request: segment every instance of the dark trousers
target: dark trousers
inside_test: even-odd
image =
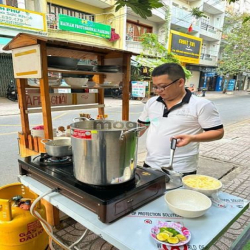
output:
[[[197,174],[197,171],[192,171],[194,172],[182,173],[183,175],[183,177],[187,175]],[[143,167],[147,168],[151,168],[149,165],[144,162]]]

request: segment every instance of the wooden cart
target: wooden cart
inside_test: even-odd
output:
[[[28,114],[34,112],[42,112],[44,129],[45,139],[53,139],[51,111],[91,108],[98,108],[99,115],[104,115],[104,89],[102,85],[104,81],[105,72],[96,72],[69,70],[54,68],[48,68],[47,57],[48,55],[64,57],[70,57],[80,59],[92,59],[94,58],[98,60],[98,65],[104,65],[106,59],[120,59],[122,66],[123,97],[122,104],[122,120],[129,120],[129,94],[130,66],[131,52],[104,47],[93,46],[88,44],[74,43],[70,41],[45,37],[41,37],[24,33],[20,33],[9,42],[4,48],[4,50],[12,50],[14,72],[17,84],[19,105],[21,117],[22,130],[19,134],[20,155],[23,157],[36,154],[44,151],[43,144],[39,143],[41,138],[32,137],[29,122]],[[69,74],[90,75],[94,75],[94,80],[99,86],[95,104],[71,105],[67,107],[51,106],[49,90],[48,77],[48,72],[57,72]],[[41,108],[29,109],[26,100],[27,78],[40,78],[40,88]]]
[[[45,151],[42,143],[40,143],[41,138],[37,137],[32,137],[29,122],[29,112],[42,112],[44,129],[44,139],[53,139],[51,111],[56,110],[94,108],[98,108],[99,115],[104,115],[104,89],[102,85],[104,81],[105,72],[90,72],[71,70],[48,68],[47,55],[66,57],[70,57],[80,59],[98,59],[98,65],[105,65],[105,60],[119,59],[121,63],[122,71],[123,92],[122,109],[122,120],[129,120],[129,98],[130,66],[131,52],[105,47],[101,47],[64,40],[37,36],[29,34],[20,33],[9,42],[4,48],[4,50],[12,50],[14,73],[17,83],[19,107],[20,109],[22,131],[19,132],[19,141],[20,155],[23,157],[34,155]],[[94,74],[94,80],[99,86],[95,104],[72,105],[67,107],[51,107],[48,78],[48,72],[57,72],[71,74],[87,75]],[[38,78],[40,81],[40,90],[41,108],[29,109],[27,103],[26,98],[27,78]],[[47,210],[48,220],[51,224],[56,225],[59,219],[58,212],[54,207],[47,206]]]

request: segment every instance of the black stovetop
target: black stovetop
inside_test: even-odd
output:
[[[49,178],[52,182],[63,185],[73,190],[77,190],[79,192],[84,192],[91,196],[106,202],[115,198],[118,198],[126,193],[133,192],[143,186],[148,185],[153,182],[158,178],[162,178],[163,174],[159,172],[146,169],[137,166],[136,170],[135,179],[122,183],[102,186],[98,186],[86,184],[79,181],[74,177],[73,167],[73,163],[71,159],[69,160],[60,159],[53,162],[51,162],[49,157],[45,154],[32,157],[26,157],[18,160],[22,167],[20,169],[21,174],[26,174],[24,170],[26,167],[28,170],[28,172],[31,176],[35,172],[44,178]]]
[[[57,188],[59,192],[63,195],[85,207],[98,215],[98,218],[105,223],[109,223],[125,215],[139,207],[163,195],[165,191],[165,174],[161,172],[156,171],[139,167],[136,168],[135,179],[120,184],[116,184],[101,186],[95,186],[83,183],[79,181],[74,177],[73,168],[73,163],[71,159],[52,159],[46,155],[43,154],[38,156],[19,159],[20,175],[27,175],[35,179],[51,188]]]

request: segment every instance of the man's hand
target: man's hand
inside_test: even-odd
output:
[[[145,133],[149,126],[145,125],[146,124],[139,123],[139,127],[145,127],[145,129],[139,132],[139,137],[140,137]]]
[[[181,147],[186,145],[190,143],[192,140],[193,142],[194,137],[193,139],[194,135],[178,135],[173,137],[177,139],[177,143],[176,145],[177,147]]]
[[[191,142],[207,142],[215,140],[218,140],[222,138],[224,134],[224,130],[222,127],[221,129],[206,131],[202,133],[195,135],[189,135],[183,134],[185,135],[180,135],[172,136],[177,139],[177,143],[176,146],[179,147],[185,146]]]

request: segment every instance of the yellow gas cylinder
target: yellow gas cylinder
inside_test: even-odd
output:
[[[28,207],[24,204],[28,204],[38,197],[38,196],[26,187],[20,183],[15,183],[0,187],[0,250],[45,250],[48,244],[48,237],[41,225],[39,221],[34,217],[31,214]],[[39,203],[36,207],[36,211],[39,212],[44,219],[46,215],[44,206]],[[18,196],[23,197],[18,205],[12,198]]]

